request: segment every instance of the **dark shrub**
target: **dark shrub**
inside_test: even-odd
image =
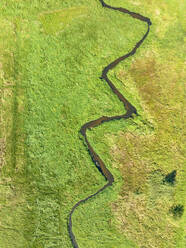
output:
[[[172,172],[166,175],[163,181],[165,184],[165,182],[170,184],[173,185],[175,183],[176,179],[176,170],[173,170]]]
[[[181,217],[183,215],[184,211],[184,206],[180,204],[173,206],[170,210],[170,211],[174,216],[175,217]]]

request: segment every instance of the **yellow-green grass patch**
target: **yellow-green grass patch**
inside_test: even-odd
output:
[[[79,7],[73,7],[71,8],[58,10],[41,13],[39,16],[39,19],[42,24],[44,31],[49,34],[53,34],[63,30],[64,28],[74,20],[77,20],[77,18],[83,17],[87,15],[87,7],[83,6]]]

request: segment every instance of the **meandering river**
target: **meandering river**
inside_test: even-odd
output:
[[[101,80],[105,80],[110,88],[114,94],[116,94],[119,99],[123,104],[126,111],[125,114],[108,117],[109,116],[103,116],[95,120],[86,123],[81,127],[80,131],[84,138],[90,155],[94,163],[99,170],[103,175],[108,182],[104,187],[100,188],[97,192],[78,202],[74,205],[69,215],[68,224],[68,231],[74,248],[79,248],[79,247],[74,234],[72,230],[72,217],[73,213],[78,206],[82,203],[93,197],[98,194],[104,190],[108,187],[111,186],[114,181],[114,178],[111,172],[107,168],[103,161],[95,151],[89,142],[86,133],[87,129],[90,129],[100,125],[105,122],[122,119],[126,119],[131,118],[133,114],[138,115],[136,109],[119,91],[107,76],[108,72],[114,68],[122,61],[135,54],[137,49],[139,48],[147,37],[150,30],[151,23],[150,19],[139,14],[120,7],[114,7],[107,4],[102,0],[99,0],[102,5],[102,7],[121,12],[129,15],[134,18],[144,22],[147,24],[147,30],[143,37],[136,44],[132,50],[128,53],[116,59],[108,65],[103,69],[102,74],[100,78]]]

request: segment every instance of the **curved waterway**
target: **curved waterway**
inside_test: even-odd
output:
[[[94,150],[88,140],[86,133],[87,129],[90,129],[100,125],[105,122],[122,119],[126,119],[131,118],[133,114],[138,115],[136,109],[119,91],[107,76],[108,72],[118,65],[118,63],[122,61],[135,54],[137,49],[140,47],[148,35],[150,28],[151,23],[150,19],[139,14],[120,7],[114,7],[107,4],[102,0],[99,0],[102,5],[102,7],[121,12],[129,15],[134,18],[144,22],[147,24],[147,30],[143,37],[136,44],[132,50],[128,53],[116,59],[108,65],[103,69],[102,74],[100,78],[101,80],[105,80],[110,88],[114,94],[116,94],[119,99],[123,104],[126,111],[126,113],[122,115],[110,116],[112,117],[103,116],[95,120],[86,123],[81,127],[80,131],[84,138],[90,155],[95,165],[99,170],[105,178],[108,181],[106,185],[101,188],[95,193],[91,195],[86,198],[81,200],[74,205],[69,215],[68,224],[68,230],[71,241],[74,248],[79,248],[79,247],[74,234],[72,230],[72,217],[73,213],[78,206],[82,203],[95,196],[104,190],[108,187],[111,186],[114,181],[114,178],[111,172],[107,169],[105,164],[99,156]]]

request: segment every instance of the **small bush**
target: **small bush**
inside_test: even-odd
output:
[[[183,215],[184,211],[184,206],[180,204],[173,206],[170,210],[170,211],[173,215],[175,217],[181,217]]]
[[[175,183],[176,179],[176,170],[173,170],[172,172],[166,175],[163,181],[165,184],[165,182],[170,184],[173,185]]]

